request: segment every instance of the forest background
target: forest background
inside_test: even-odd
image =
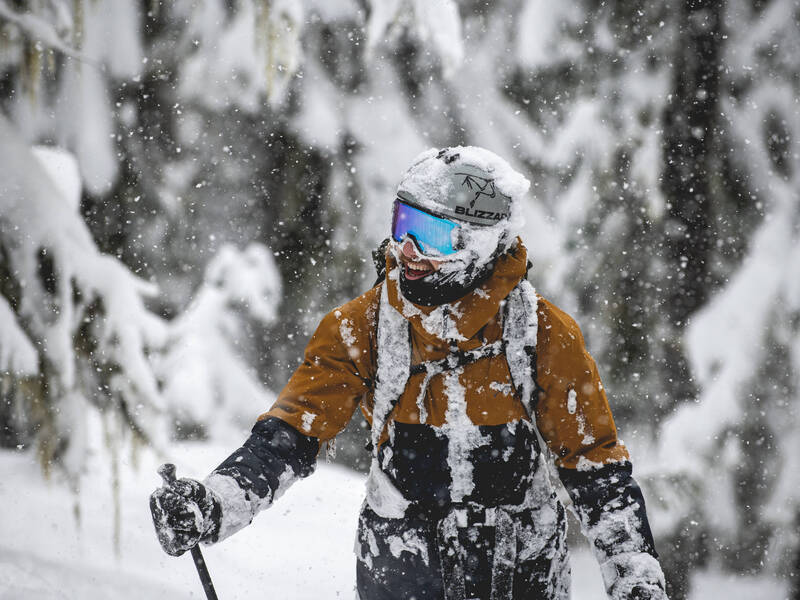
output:
[[[621,1],[229,0],[0,0],[0,445],[5,453],[36,458],[37,475],[70,492],[77,521],[96,457],[103,458],[110,488],[117,491],[136,451],[166,458],[178,445],[220,443],[234,449],[297,365],[308,337],[323,314],[369,288],[375,276],[370,253],[387,234],[395,185],[414,155],[427,148],[463,144],[482,145],[506,158],[532,181],[523,238],[535,263],[529,276],[538,291],[576,316],[598,363],[622,436],[631,447],[673,599],[689,597],[692,572],[705,568],[779,581],[782,597],[800,598],[800,4],[797,0],[645,0]],[[363,471],[365,426],[358,414],[337,443],[336,461]],[[108,533],[124,557],[119,506]]]

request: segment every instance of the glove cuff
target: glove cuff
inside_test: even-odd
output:
[[[232,477],[215,472],[212,472],[202,483],[215,498],[215,505],[218,511],[217,526],[213,532],[203,538],[203,542],[207,544],[215,543],[224,539],[248,525],[260,509],[261,498],[241,488],[236,480]]]

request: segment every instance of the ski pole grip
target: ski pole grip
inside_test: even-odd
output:
[[[169,487],[173,486],[177,479],[176,474],[176,466],[171,463],[165,463],[160,466],[157,471],[159,475],[160,475],[165,486]]]
[[[208,600],[218,600],[209,572],[199,546],[196,545],[191,548],[191,555],[199,576],[205,593]],[[176,470],[176,466],[171,463],[165,463],[160,466],[157,471],[166,487],[173,487],[177,481]]]

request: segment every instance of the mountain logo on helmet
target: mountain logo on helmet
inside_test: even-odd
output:
[[[397,189],[396,197],[404,202],[442,218],[454,220],[462,226],[493,226],[509,220],[512,212],[512,196],[517,188],[523,192],[527,189],[527,181],[514,171],[500,158],[484,149],[460,146],[437,150],[431,149],[421,154],[404,175]]]
[[[462,181],[462,187],[466,187],[476,194],[470,204],[470,208],[474,208],[474,204],[481,195],[487,196],[490,198],[495,198],[496,194],[494,183],[494,179],[489,179],[477,176],[473,174],[462,172],[456,172],[455,175],[465,177]]]

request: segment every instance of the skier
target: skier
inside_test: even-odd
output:
[[[633,478],[628,452],[618,436],[600,378],[575,320],[535,292],[526,277],[529,265],[525,248],[514,232],[521,228],[520,205],[530,183],[494,153],[475,147],[456,147],[422,153],[402,178],[394,204],[391,236],[386,249],[384,278],[370,290],[326,315],[308,344],[303,361],[268,412],[261,416],[243,445],[201,482],[185,479],[151,494],[151,510],[159,539],[166,553],[177,556],[198,543],[216,543],[250,523],[256,514],[273,503],[297,479],[311,475],[320,446],[341,432],[359,405],[371,427],[372,463],[357,533],[357,592],[360,600],[417,599],[568,599],[570,572],[567,549],[565,509],[555,493],[549,472],[557,471],[601,567],[608,596],[614,600],[666,599],[664,577],[658,562],[641,492]],[[555,470],[546,465],[546,457],[554,457]]]

